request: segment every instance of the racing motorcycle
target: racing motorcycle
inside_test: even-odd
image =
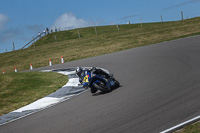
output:
[[[89,87],[91,92],[92,93],[96,93],[98,90],[102,92],[109,92],[116,88],[117,88],[121,85],[120,84],[113,76],[114,75],[110,75],[109,77],[102,74],[95,74],[90,71],[91,70],[87,70],[83,73],[85,73],[85,76],[82,81],[82,85],[87,88]]]

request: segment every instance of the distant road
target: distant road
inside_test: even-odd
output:
[[[91,58],[71,62],[38,69],[35,70],[58,68],[66,68],[80,66],[96,66],[104,68],[108,70],[115,75],[116,79],[120,81],[122,87],[115,90],[110,93],[94,96],[88,91],[67,101],[21,119],[2,126],[0,126],[0,133],[55,133],[104,133],[153,133],[160,132],[194,117],[200,115],[200,36],[193,37],[166,42],[138,48]]]

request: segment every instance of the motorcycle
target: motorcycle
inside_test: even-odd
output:
[[[95,74],[90,71],[91,70],[86,70],[85,72],[85,76],[82,81],[82,85],[87,88],[89,87],[91,92],[92,93],[96,93],[98,90],[104,93],[112,91],[112,89],[118,88],[120,85],[120,83],[112,76],[114,75],[110,75],[109,77],[104,76],[106,75],[100,74]]]

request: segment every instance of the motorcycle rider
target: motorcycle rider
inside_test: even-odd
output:
[[[81,84],[84,78],[87,74],[87,71],[91,71],[93,74],[105,76],[105,78],[109,78],[112,76],[110,75],[101,69],[95,68],[97,67],[92,67],[92,69],[90,70],[86,68],[78,67],[77,66],[76,73],[77,74],[79,78],[79,81]]]

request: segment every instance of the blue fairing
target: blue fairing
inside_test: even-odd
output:
[[[110,85],[106,80],[106,79],[101,77],[97,75],[93,77],[92,77],[90,81],[90,86],[95,83],[100,83],[101,82],[105,83],[107,87],[110,87]]]
[[[86,70],[81,74],[81,79],[80,79],[82,82],[83,86],[90,87],[95,83],[100,84],[98,83],[102,82],[108,87],[110,87],[114,85],[114,82],[112,80],[108,79],[107,80],[104,76],[100,75],[94,75],[90,72],[92,71]]]

